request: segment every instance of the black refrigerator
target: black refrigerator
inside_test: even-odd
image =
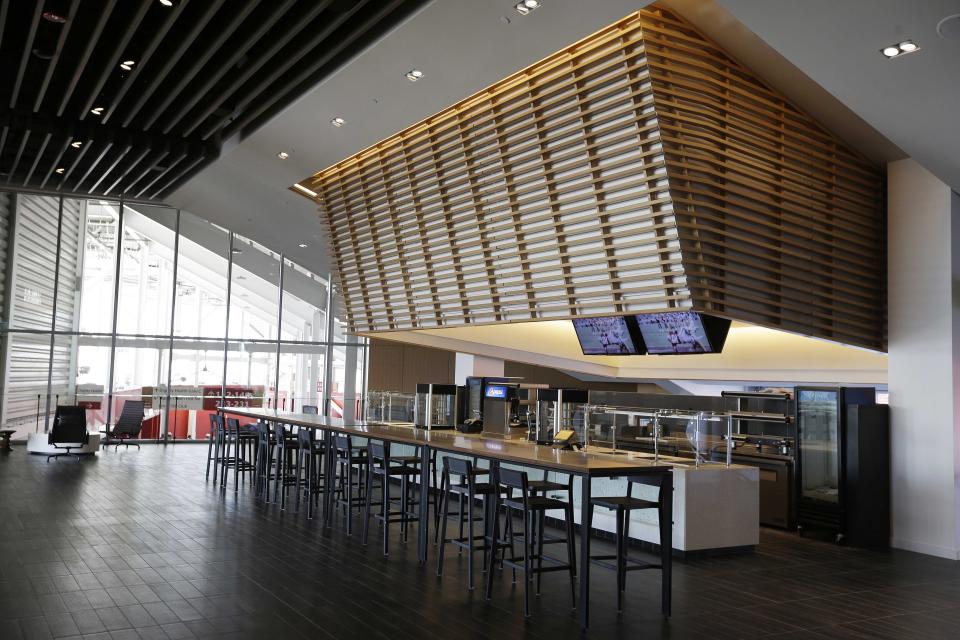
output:
[[[875,404],[875,388],[835,387],[797,387],[795,391],[798,465],[797,500],[797,521],[799,530],[826,530],[837,540],[856,546],[888,546],[890,533],[890,455],[888,406]]]

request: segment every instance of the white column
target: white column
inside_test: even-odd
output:
[[[960,468],[960,392],[960,314],[957,309],[960,298],[954,284],[960,281],[960,199],[950,188],[910,158],[888,164],[888,303],[889,381],[891,420],[892,545],[900,548],[960,560],[960,492],[957,473]]]
[[[457,352],[455,356],[455,384],[460,385],[466,384],[466,378],[471,376],[502,377],[504,374],[504,361],[500,359],[483,356],[461,353]]]

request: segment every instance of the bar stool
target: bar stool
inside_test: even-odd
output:
[[[523,557],[514,555],[514,536],[511,529],[507,545],[511,551],[511,557],[500,559],[503,564],[522,571],[524,575],[524,615],[529,618],[529,584],[535,575],[537,582],[537,596],[540,592],[540,579],[543,573],[557,571],[569,571],[572,606],[576,607],[576,587],[573,524],[573,511],[571,503],[535,494],[530,487],[527,472],[500,467],[496,474],[497,491],[504,489],[509,493],[502,503],[507,512],[508,524],[511,520],[514,512],[519,512],[523,519]],[[567,562],[543,556],[545,513],[549,510],[560,510],[564,512],[567,549]],[[495,553],[489,553],[486,598],[490,598],[492,593]],[[504,546],[499,540],[499,518],[495,518],[492,538],[498,546]],[[513,490],[520,490],[519,498],[513,497]],[[550,565],[543,567],[544,560]],[[500,510],[495,506],[495,513]]]
[[[299,475],[295,461],[298,445],[297,437],[290,433],[282,423],[276,422],[274,428],[273,441],[275,456],[275,476],[273,502],[277,503],[279,494],[281,510],[285,510],[286,503],[287,489],[296,485]]]
[[[410,478],[420,475],[419,456],[398,456],[394,458],[390,456],[390,443],[370,441],[368,445],[368,459],[365,503],[363,520],[362,543],[367,545],[370,513],[374,504],[372,500],[374,480],[379,478],[381,492],[380,513],[375,516],[382,524],[383,534],[383,553],[385,557],[389,555],[389,524],[400,523],[402,540],[406,543],[408,522],[417,520],[417,514],[411,509],[417,503],[411,502],[409,494]],[[400,511],[393,511],[390,496],[390,480],[397,476],[401,481]]]
[[[254,459],[256,440],[256,434],[248,429],[241,429],[238,418],[227,418],[223,448],[222,465],[222,474],[221,487],[225,488],[229,470],[233,468],[235,476],[234,490],[238,492],[240,474],[245,474],[252,487],[254,480],[255,472]],[[231,445],[233,452],[231,457]]]
[[[301,497],[304,492],[301,488],[301,478],[304,482],[307,499],[307,518],[312,520],[314,500],[324,491],[320,481],[325,482],[325,470],[323,465],[325,450],[323,439],[318,440],[316,436],[316,430],[311,428],[300,428],[297,433],[298,448],[297,453],[295,493],[296,497],[295,512],[299,512]]]
[[[342,507],[346,518],[346,527],[347,535],[352,535],[353,507],[360,509],[365,503],[368,458],[367,447],[356,447],[351,436],[343,434],[337,434],[334,439],[334,456],[336,471],[335,507]],[[356,470],[356,480],[354,480],[354,470]],[[353,495],[356,488],[356,497]]]
[[[568,474],[566,483],[557,482],[548,479],[548,471],[543,471],[543,478],[539,480],[529,479],[528,486],[534,496],[550,497],[550,495],[559,492],[566,492],[565,498],[567,503],[573,505],[573,474]],[[544,536],[540,543],[543,544],[551,544],[566,543],[566,538],[551,537]],[[576,551],[574,546],[573,551],[573,561],[572,563],[574,575],[576,575]]]
[[[275,444],[275,440],[273,436],[273,431],[268,423],[260,421],[256,424],[257,442],[257,447],[255,481],[255,496],[263,495],[266,502],[270,503],[270,490],[271,482],[275,477],[273,471],[275,460],[273,455]]]
[[[590,555],[591,560],[598,561],[614,560],[616,565],[612,566],[604,562],[596,563],[615,569],[617,574],[617,610],[621,613],[627,572],[632,570],[661,569],[661,608],[664,616],[669,617],[671,613],[672,553],[672,472],[668,472],[658,475],[628,477],[626,496],[592,497],[590,505],[588,527],[591,526],[594,508],[598,506],[614,511],[616,520],[616,555]],[[653,564],[629,557],[628,550],[630,521],[632,511],[645,510],[656,509],[658,513],[661,559],[661,564]],[[658,487],[658,495],[655,501],[632,496],[634,484]]]
[[[433,486],[439,488],[435,494],[433,499],[434,505],[434,544],[437,545],[440,539],[441,519],[441,506],[440,501],[445,494],[448,481],[447,476],[441,472],[438,485],[437,478],[437,472],[438,468],[437,461],[437,452],[435,449],[431,451],[431,467]],[[477,467],[478,459],[475,455],[472,460],[473,473],[475,478],[488,475],[490,470]],[[459,484],[463,485],[466,481],[461,475],[459,478]],[[457,476],[456,471],[450,475]]]
[[[440,535],[440,547],[438,556],[437,577],[442,576],[446,544],[451,543],[463,550],[467,550],[467,568],[468,590],[474,590],[473,573],[473,557],[475,551],[482,550],[484,571],[490,548],[486,541],[491,537],[492,514],[494,501],[488,498],[496,493],[497,489],[493,483],[476,483],[476,475],[487,474],[486,470],[477,470],[469,460],[444,456],[443,462],[442,486],[447,488],[441,495],[441,503],[438,507],[438,511],[442,511],[442,525]],[[459,504],[457,514],[459,529],[458,537],[447,538],[447,528],[450,518],[449,505],[451,493],[457,495]],[[483,512],[481,517],[474,517],[474,507],[478,496],[483,498]],[[482,523],[483,534],[479,537],[475,535],[475,524],[478,520]],[[460,476],[460,483],[454,484],[452,480],[453,475]],[[466,515],[464,511],[464,500],[467,505]],[[468,533],[464,536],[464,524]]]
[[[210,430],[208,436],[208,452],[206,472],[206,478],[209,479],[212,460],[214,478],[218,478],[217,470],[220,459],[221,450],[224,440],[224,427],[222,417],[219,413],[209,413]]]

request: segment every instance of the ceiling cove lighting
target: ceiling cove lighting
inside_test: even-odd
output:
[[[91,113],[98,116],[103,114],[104,107],[95,107],[91,109]]]
[[[541,3],[537,0],[522,0],[513,7],[517,12],[522,15],[526,15],[533,11],[541,6]]]
[[[330,120],[331,124],[336,127],[341,127],[345,124],[345,120],[341,117],[335,117]]]
[[[173,0],[159,0],[160,4],[166,7],[172,7],[173,5]]]
[[[424,77],[424,73],[418,69],[412,69],[405,74],[406,78],[412,82],[415,82]]]
[[[76,140],[78,141],[74,141],[71,143],[71,147],[76,148],[80,148],[82,145],[82,141]]]
[[[280,151],[282,152],[277,153],[277,157],[282,160],[285,160],[289,158],[289,153],[284,151]]]
[[[294,184],[293,188],[302,193],[312,198],[315,198],[319,195],[314,191],[299,184]]]
[[[61,167],[55,169],[55,173],[59,174],[63,174],[65,172],[65,168]]]
[[[899,57],[906,54],[915,52],[920,50],[920,48],[913,40],[904,40],[902,42],[884,47],[880,51],[887,59],[891,59]]]
[[[136,63],[134,60],[127,60],[120,63],[120,68],[126,71],[131,71],[133,67]]]

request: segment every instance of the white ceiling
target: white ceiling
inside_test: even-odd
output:
[[[321,274],[330,268],[325,237],[313,203],[289,191],[288,186],[426,117],[647,4],[641,0],[545,0],[542,7],[528,16],[518,16],[509,0],[435,0],[248,138],[226,142],[224,155],[173,194],[168,202],[250,237]],[[960,186],[960,130],[955,121],[960,109],[960,42],[943,41],[934,33],[936,22],[947,14],[960,12],[960,0],[664,0],[826,126],[874,160],[885,161],[911,155],[956,189]],[[918,41],[924,50],[893,61],[884,60],[877,49],[908,36]],[[414,85],[403,76],[410,68],[422,69],[427,77]],[[347,119],[344,128],[334,128],[328,121],[336,115]],[[292,154],[286,161],[275,157],[280,150]]]

